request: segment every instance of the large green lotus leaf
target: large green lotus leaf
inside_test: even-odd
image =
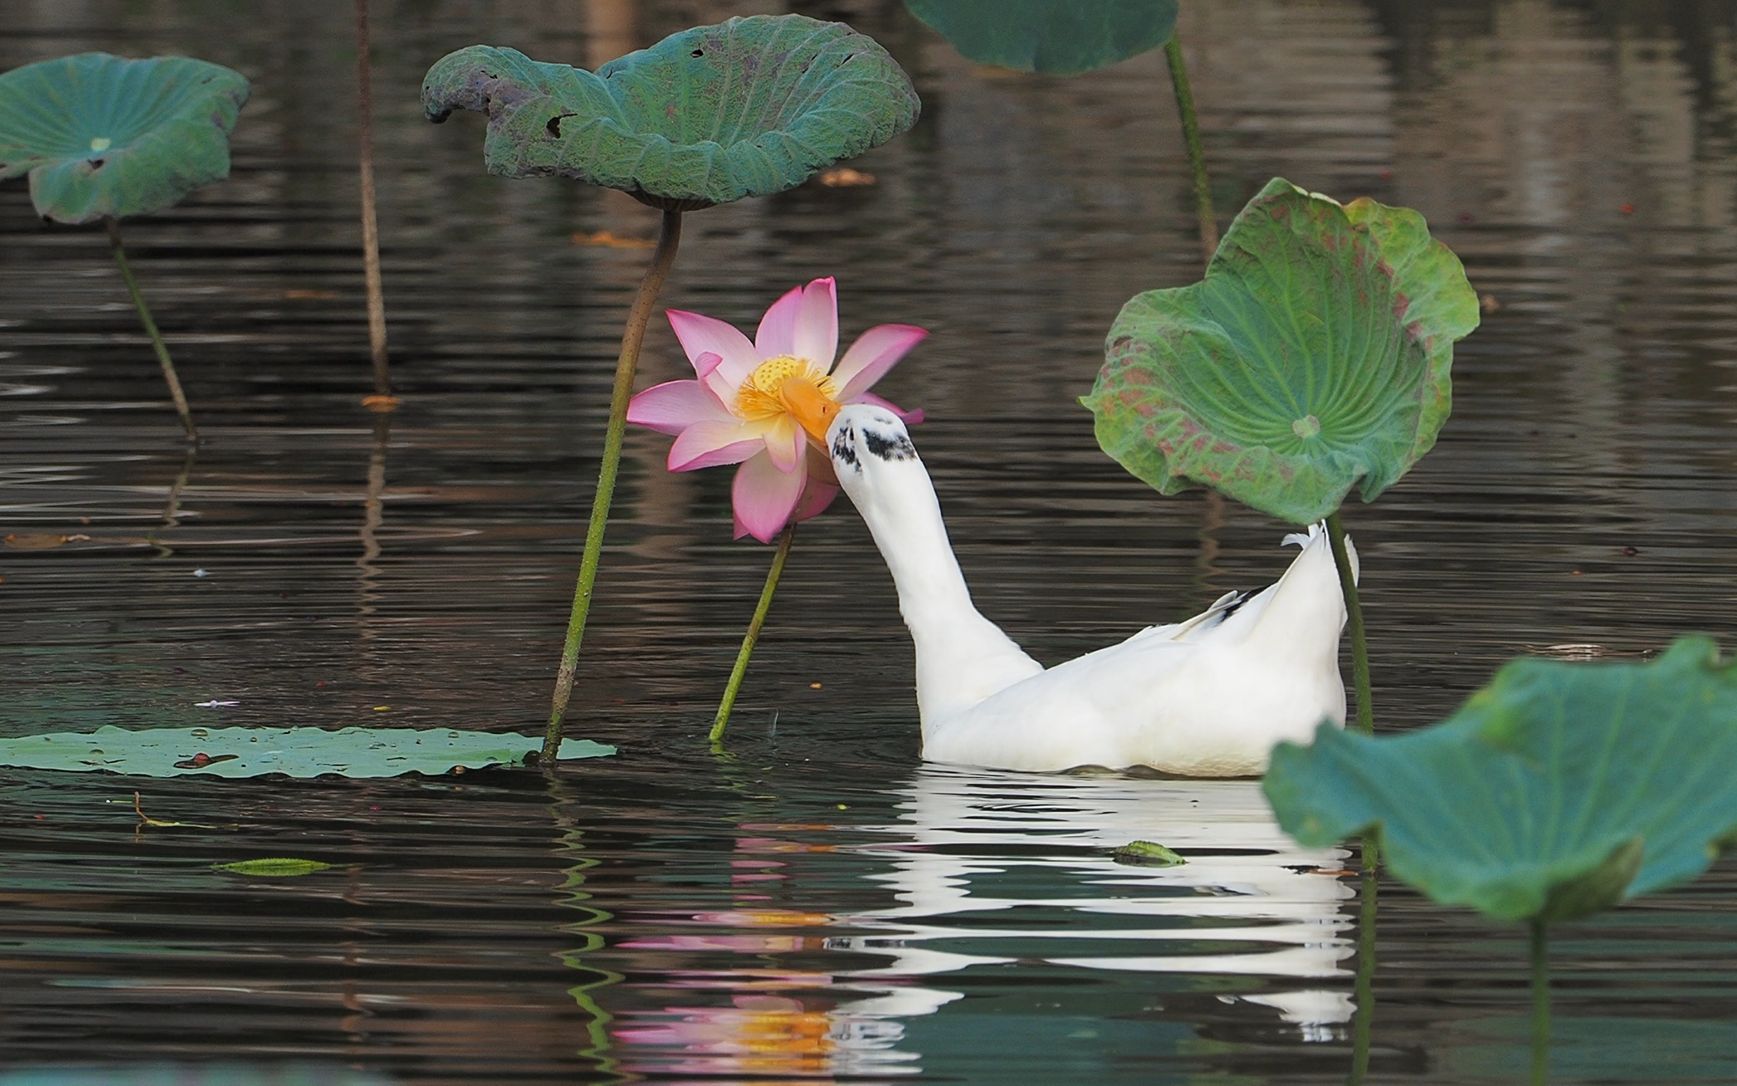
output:
[[[1450,410],[1452,345],[1479,323],[1478,301],[1455,254],[1431,236],[1418,213],[1361,199],[1345,205],[1274,178],[1236,217],[1199,284],[1138,294],[1123,307],[1107,337],[1105,363],[1085,404],[1094,411],[1099,445],[1129,471],[1168,495],[1199,482],[1271,515],[1305,525],[1333,513],[1358,479],[1364,501],[1373,500],[1431,448]]]
[[[1731,780],[1737,761],[1737,666],[1719,662],[1712,641],[1689,636],[1652,662],[1579,664],[1533,659],[1512,661],[1447,721],[1393,738],[1370,738],[1323,724],[1310,747],[1282,743],[1274,752],[1264,789],[1283,829],[1304,845],[1322,846],[1378,827],[1384,860],[1394,874],[1441,903],[1471,906],[1498,919],[1571,919],[1698,876],[1721,850],[1737,842],[1737,791]]]
[[[440,122],[456,108],[486,112],[485,161],[489,172],[514,177],[560,175],[626,191],[654,206],[688,210],[791,189],[822,167],[880,144],[914,125],[921,104],[906,74],[878,43],[846,26],[795,15],[759,15],[686,30],[602,66],[596,73],[556,63],[540,63],[511,48],[475,45],[451,53],[429,68],[421,96],[429,119]]]
[[[1178,0],[906,0],[906,6],[917,18],[942,35],[964,56],[980,63],[1029,72],[1073,74],[1105,67],[1164,44],[1172,36],[1179,9]]]
[[[107,725],[86,733],[55,733],[0,740],[0,767],[108,772],[155,777],[203,774],[235,778],[274,774],[308,778],[329,774],[353,778],[396,776],[409,773],[444,774],[456,767],[474,769],[500,765],[520,765],[541,746],[542,736],[471,732],[446,729],[365,728],[328,730],[312,727],[268,728],[201,728],[129,730]],[[586,740],[565,739],[559,753],[562,760],[615,754],[615,748]]]
[[[229,170],[228,136],[251,89],[245,77],[229,68],[188,57],[164,57],[133,60],[96,51],[34,63],[0,74],[0,180],[28,173],[31,197],[40,216],[74,224],[147,213],[173,205],[198,186],[227,177]]]

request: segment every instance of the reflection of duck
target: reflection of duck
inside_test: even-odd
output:
[[[872,932],[839,941],[852,949],[891,956],[890,965],[839,974],[857,983],[953,973],[970,967],[1011,963],[1205,977],[1256,977],[1310,980],[1349,976],[1340,964],[1354,953],[1345,933],[1352,921],[1340,906],[1354,895],[1353,886],[1321,872],[1340,868],[1343,850],[1299,848],[1279,830],[1253,781],[1161,781],[1075,776],[1042,777],[924,766],[908,788],[900,822],[881,828],[887,840],[858,849],[891,860],[891,872],[874,878],[887,884],[900,904],[839,919]],[[1347,992],[1281,982],[1253,992],[1246,982],[1207,982],[1226,990],[1221,999],[1270,1006],[1310,1040],[1351,1015]],[[1127,866],[1111,859],[1110,849],[1141,837],[1158,840],[1187,856],[1188,864],[1171,867]],[[958,994],[902,986],[877,1002],[877,1011],[898,1013],[885,1000],[902,996],[915,1008],[936,1007]]]
[[[1101,1079],[1131,1062],[1184,1054],[1193,1038],[1227,1031],[1227,1015],[1272,1045],[1274,1016],[1293,1027],[1292,1043],[1336,1039],[1351,1010],[1344,983],[1351,885],[1321,872],[1343,862],[1342,851],[1298,849],[1277,829],[1254,783],[1031,775],[926,765],[898,789],[898,820],[871,826],[781,822],[744,824],[728,863],[731,906],[648,927],[616,944],[614,968],[637,978],[612,991],[611,1029],[621,1070],[650,1075],[869,1078],[879,1081],[919,1072],[945,1080],[984,1081],[985,1036],[1014,1037],[1032,1062],[1031,1080]],[[1123,867],[1109,857],[1110,846],[1152,837],[1183,851],[1189,863],[1175,868]],[[809,911],[841,893],[860,903],[866,882],[884,887],[883,904]],[[591,968],[610,964],[593,951]]]
[[[975,609],[951,547],[932,483],[901,420],[882,407],[853,404],[837,411],[826,437],[840,483],[861,513],[894,578],[901,610],[915,642],[917,695],[926,760],[1045,772],[1085,765],[1116,767],[1143,765],[1186,776],[1245,776],[1263,773],[1271,747],[1282,739],[1305,741],[1324,717],[1343,722],[1346,697],[1338,669],[1338,642],[1346,614],[1328,541],[1320,527],[1285,539],[1302,543],[1302,551],[1279,581],[1258,594],[1228,593],[1204,612],[1177,624],[1150,627],[1121,642],[1046,670]]]

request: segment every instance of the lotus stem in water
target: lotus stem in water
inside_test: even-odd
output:
[[[359,134],[359,174],[364,267],[374,388],[376,397],[389,397],[391,393],[388,364],[388,351],[379,247],[373,162],[372,105],[368,16],[368,0],[355,0]]]
[[[544,767],[554,768],[562,736],[562,728],[575,677],[578,655],[591,600],[622,450],[627,406],[632,394],[640,348],[656,300],[675,257],[681,232],[681,211],[664,210],[662,216],[658,242],[627,319],[619,353],[601,463],[585,543],[541,756]]]
[[[742,683],[753,651],[767,615],[793,540],[795,527],[793,523],[785,528],[779,540],[758,604],[745,634],[708,738],[715,748],[721,744],[733,706]]]
[[[1190,163],[1201,242],[1205,259],[1210,261],[1218,246],[1219,237],[1194,102],[1177,33],[1173,32],[1164,48]]]
[[[197,442],[199,438],[187,401],[169,353],[132,273],[125,254],[118,223],[114,218],[106,218],[104,222],[110,239],[115,259],[142,323],[153,344],[154,350],[161,366],[174,404],[179,415],[188,441]]]

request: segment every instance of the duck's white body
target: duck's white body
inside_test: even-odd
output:
[[[1302,551],[1278,582],[1251,598],[1229,593],[1205,612],[1180,623],[1148,628],[1122,642],[1045,670],[975,608],[949,543],[935,491],[902,422],[883,408],[861,405],[843,408],[828,430],[828,443],[842,487],[861,512],[891,572],[916,651],[916,685],[925,760],[1037,772],[1091,765],[1115,768],[1144,766],[1179,775],[1213,777],[1263,774],[1273,745],[1282,740],[1306,741],[1324,718],[1343,724],[1347,700],[1338,667],[1338,646],[1345,613],[1327,534],[1319,528],[1286,539],[1302,543]]]

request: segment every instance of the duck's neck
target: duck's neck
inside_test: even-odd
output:
[[[915,643],[917,696],[926,739],[932,727],[1021,679],[1043,669],[974,607],[964,578],[952,550],[933,486],[919,459],[913,459],[882,469],[872,493],[852,493],[894,580],[902,614]]]

